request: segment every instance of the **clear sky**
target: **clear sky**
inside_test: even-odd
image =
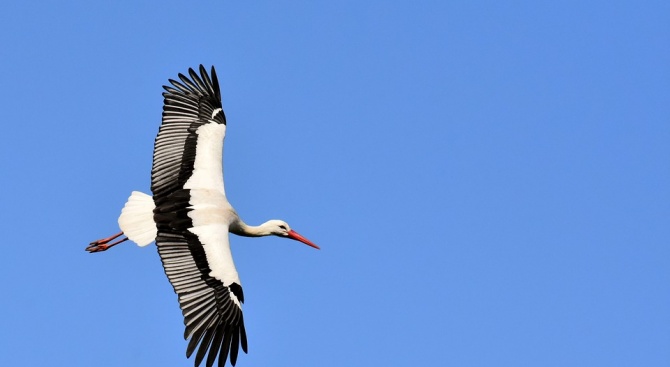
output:
[[[131,190],[149,191],[153,141],[160,122],[163,83],[199,63],[217,66],[228,123],[225,157],[226,191],[244,221],[255,225],[277,217],[322,247],[321,251],[277,238],[230,238],[243,285],[249,354],[240,356],[237,366],[669,366],[670,360],[670,6],[667,1],[280,1],[4,1],[0,6],[0,46],[2,143],[0,149],[3,300],[0,304],[1,366],[193,366],[185,357],[182,315],[153,245],[143,249],[128,243],[101,254],[85,253],[87,242],[117,232],[117,216]]]

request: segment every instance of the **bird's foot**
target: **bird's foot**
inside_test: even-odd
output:
[[[105,238],[91,242],[85,250],[91,253],[105,251],[110,248],[118,244],[128,240],[128,238],[126,237],[113,243],[110,242],[123,234],[123,232],[118,233],[118,234]]]
[[[99,241],[95,241],[90,243],[88,247],[87,246],[85,250],[91,253],[104,251],[111,247],[107,244],[97,242]]]

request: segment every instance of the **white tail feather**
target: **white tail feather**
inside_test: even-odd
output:
[[[118,221],[119,226],[125,235],[139,246],[145,246],[154,241],[157,235],[157,229],[153,217],[153,212],[155,205],[152,196],[137,191],[133,191],[130,196],[123,209]]]

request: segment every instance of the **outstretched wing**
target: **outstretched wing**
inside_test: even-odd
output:
[[[197,349],[194,366],[198,367],[207,354],[206,367],[212,367],[218,355],[218,366],[224,366],[229,355],[231,364],[235,365],[240,344],[247,353],[247,343],[241,306],[244,300],[243,292],[232,259],[228,237],[228,221],[225,215],[228,204],[225,198],[222,171],[222,151],[226,120],[222,108],[217,76],[213,67],[210,79],[204,67],[200,65],[200,76],[189,68],[189,78],[179,73],[180,82],[170,79],[171,86],[165,86],[163,120],[155,144],[152,171],[152,191],[155,204],[154,217],[157,228],[156,244],[167,276],[177,294],[186,325],[184,337],[189,340],[186,354],[189,358]]]
[[[190,79],[181,73],[178,75],[181,82],[170,79],[171,86],[164,86],[164,104],[162,118],[162,123],[155,141],[153,159],[151,188],[155,198],[162,198],[171,192],[181,189],[191,177],[193,173],[198,140],[197,130],[204,125],[214,123],[220,125],[225,136],[226,117],[222,109],[220,90],[214,66],[211,70],[211,80],[202,64],[200,66],[201,78],[193,69],[189,69]],[[221,177],[221,191],[223,188],[222,169],[208,174]],[[215,160],[221,165],[222,159],[221,155]],[[223,136],[219,143],[221,150],[223,145]]]

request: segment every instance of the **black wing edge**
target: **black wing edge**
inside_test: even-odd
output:
[[[197,97],[200,111],[199,119],[205,121],[213,119],[222,124],[226,125],[226,118],[222,107],[220,87],[216,71],[214,66],[211,67],[211,79],[204,66],[200,63],[199,68],[200,75],[192,68],[188,68],[188,76],[181,73],[178,74],[179,81],[172,79],[167,79],[172,86],[164,85],[163,88],[166,92],[163,93],[165,100],[189,101]],[[213,117],[211,112],[218,108],[222,109],[220,113]]]
[[[207,355],[206,367],[212,367],[218,358],[218,367],[224,367],[228,359],[232,366],[236,365],[240,345],[244,353],[248,353],[247,340],[243,317],[241,312],[239,312],[239,323],[236,325],[231,325],[224,322],[220,319],[205,327],[195,331],[189,341],[186,353],[187,358],[191,357],[193,353],[197,350],[194,363],[194,367],[198,367]]]

